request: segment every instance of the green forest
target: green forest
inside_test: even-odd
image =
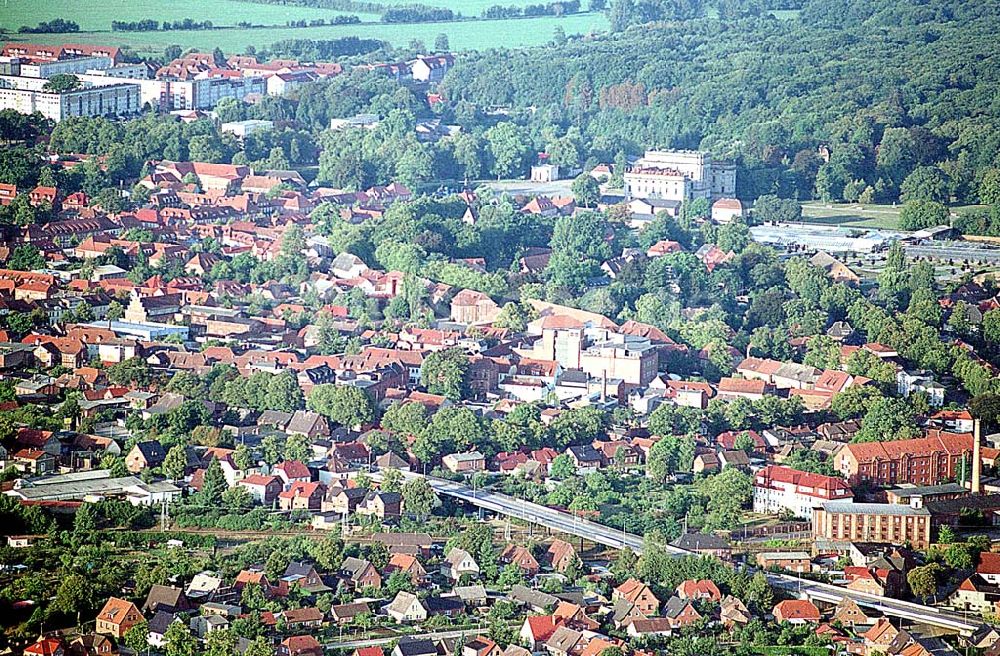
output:
[[[955,0],[810,0],[795,21],[750,15],[727,20],[696,18],[633,26],[615,16],[681,18],[697,10],[676,2],[662,3],[619,0],[609,9],[616,32],[607,37],[571,40],[557,48],[483,52],[462,57],[445,80],[445,95],[453,106],[535,108],[521,117],[537,134],[548,125],[580,128],[589,159],[611,161],[619,151],[634,155],[649,147],[700,148],[740,163],[740,197],[752,199],[769,192],[788,197],[871,202],[923,200],[994,204],[997,199],[997,106],[999,70],[995,34],[1000,23],[1000,4],[994,0],[967,2]],[[669,5],[671,11],[640,10],[649,5]]]

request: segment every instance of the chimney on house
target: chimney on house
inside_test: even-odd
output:
[[[981,472],[982,464],[980,419],[976,418],[974,421],[973,434],[973,455],[971,489],[971,494],[981,494]]]

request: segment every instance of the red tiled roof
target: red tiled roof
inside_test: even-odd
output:
[[[866,463],[878,459],[900,459],[904,454],[912,456],[924,456],[942,452],[952,455],[959,455],[972,449],[972,434],[960,434],[938,431],[933,436],[903,440],[893,440],[884,442],[850,443],[845,446],[859,463]]]
[[[818,608],[811,602],[806,600],[785,600],[778,603],[775,607],[773,613],[776,619],[781,620],[788,620],[797,619],[809,621],[819,621],[820,615]]]

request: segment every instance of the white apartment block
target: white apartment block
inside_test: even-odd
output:
[[[27,60],[20,63],[20,75],[28,77],[47,78],[61,74],[81,74],[91,70],[101,70],[113,67],[113,60],[109,57],[79,57],[53,61]]]
[[[686,150],[670,150],[662,151],[652,150],[645,153],[643,157],[635,162],[624,175],[626,199],[658,199],[684,201],[699,198],[714,199],[736,196],[736,170],[733,164],[714,162],[710,153]]]
[[[261,77],[223,78],[206,78],[186,80],[169,80],[134,78],[116,78],[101,72],[77,76],[84,82],[96,86],[102,86],[125,82],[140,86],[141,106],[147,105],[161,111],[212,109],[224,98],[234,98],[241,101],[254,94],[263,96],[266,92],[266,80]]]
[[[61,93],[44,91],[45,78],[2,76],[0,80],[0,109],[12,109],[23,114],[39,113],[52,120],[58,122],[70,117],[125,116],[137,114],[141,109],[139,86],[116,81],[113,85],[98,87],[87,87]]]
[[[813,508],[821,506],[825,502],[837,500],[853,500],[853,491],[843,479],[793,469],[776,465],[769,465],[756,473],[754,478],[753,507],[755,513],[778,515],[787,511],[797,517],[811,519],[813,514]]]

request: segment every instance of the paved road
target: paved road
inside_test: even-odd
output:
[[[642,550],[643,538],[565,513],[551,508],[498,493],[473,489],[465,485],[428,476],[428,481],[437,493],[457,498],[492,512],[534,523],[616,549],[627,547],[638,553]],[[888,615],[970,635],[981,623],[972,618],[967,620],[964,615],[914,603],[887,598],[844,589],[838,586],[802,579],[792,575],[764,572],[770,584],[811,599],[834,604],[849,597],[862,606],[874,609]],[[668,545],[668,550],[678,555],[691,555],[688,551]],[[419,473],[405,473],[406,478],[420,477]],[[376,480],[381,476],[375,471],[371,476]]]

